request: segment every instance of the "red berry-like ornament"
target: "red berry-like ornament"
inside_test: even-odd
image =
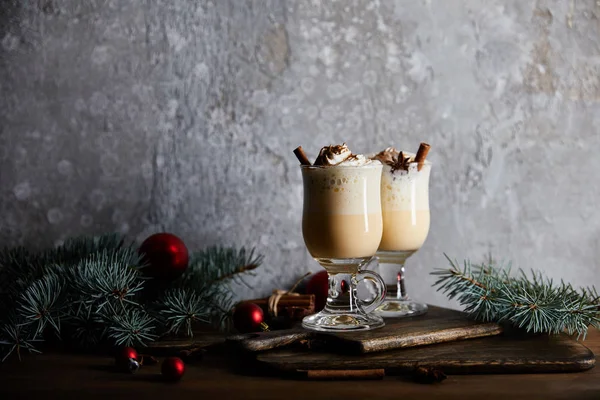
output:
[[[182,240],[176,236],[169,233],[157,233],[149,237],[143,242],[138,251],[146,265],[143,271],[146,275],[159,279],[166,280],[173,280],[182,274],[186,269],[188,265],[189,257],[188,249]]]
[[[138,357],[138,353],[134,348],[130,347],[121,347],[117,352],[115,356],[115,364],[119,370],[125,371],[136,372],[132,370],[134,369],[137,371],[138,367],[139,368]],[[135,361],[138,365],[136,369],[134,364],[131,360]]]
[[[183,376],[185,372],[185,364],[180,358],[176,357],[169,357],[164,360],[161,367],[161,372],[163,379],[170,382],[174,382],[180,380]]]
[[[262,330],[263,331],[268,331],[268,327],[264,320],[264,312],[259,306],[253,303],[245,302],[247,303],[242,303],[235,307],[233,315],[233,320],[234,326],[239,332],[244,333],[254,332]]]
[[[312,276],[308,282],[305,290],[306,294],[313,294],[315,297],[315,311],[318,312],[322,310],[325,306],[328,297],[329,279],[327,271],[320,271]]]
[[[349,285],[346,280],[342,280],[340,284],[340,286],[341,292],[345,294],[346,293],[349,291]]]

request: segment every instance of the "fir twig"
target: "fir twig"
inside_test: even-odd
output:
[[[18,308],[21,317],[25,320],[25,324],[36,324],[35,335],[41,334],[48,323],[54,329],[58,335],[60,332],[61,304],[58,303],[62,293],[63,282],[56,274],[47,274],[42,278],[34,282],[22,293]]]
[[[23,349],[28,351],[31,353],[40,353],[40,351],[35,348],[34,343],[42,341],[26,326],[16,322],[16,317],[14,316],[0,328],[0,345],[6,349],[5,354],[1,361],[3,362],[15,351],[20,361],[21,359],[21,350]]]
[[[70,281],[72,285],[80,295],[79,301],[95,307],[88,307],[90,312],[100,312],[108,304],[117,304],[124,310],[124,304],[139,305],[134,299],[135,294],[143,288],[143,282],[138,267],[140,261],[137,253],[131,249],[121,249],[115,252],[103,251],[92,255],[78,264],[70,276]]]
[[[113,340],[116,345],[135,346],[143,346],[146,342],[155,340],[157,336],[153,332],[155,329],[155,320],[143,310],[133,309],[120,314],[116,314],[117,310],[112,310],[112,313],[108,315],[107,320],[113,324],[107,329],[108,337]]]
[[[263,256],[255,254],[255,249],[248,250],[244,247],[238,249],[227,247],[210,247],[193,255],[188,270],[190,274],[201,273],[204,277],[205,281],[210,282],[214,282],[221,281],[237,277],[241,274],[249,272],[257,268],[263,262]]]
[[[147,279],[141,273],[140,258],[134,245],[125,245],[121,235],[102,235],[94,237],[79,237],[68,240],[58,247],[36,252],[21,247],[0,249],[0,346],[9,354],[25,349],[37,353],[34,345],[49,327],[71,342],[86,346],[95,345],[106,338],[118,345],[140,345],[158,338],[157,333],[166,332],[191,336],[194,322],[214,321],[223,324],[233,305],[234,293],[229,284],[242,281],[243,276],[250,274],[262,263],[263,256],[245,248],[212,247],[193,254],[189,267],[181,277],[170,284],[166,293],[156,302],[152,296],[146,297],[142,290]]]
[[[456,262],[446,256],[450,264],[449,268],[436,270],[432,274],[439,277],[433,285],[451,299],[456,297],[459,302],[472,317],[483,321],[506,322],[532,333],[559,333],[563,331],[585,337],[589,326],[600,327],[598,295],[594,287],[577,291],[569,284],[563,282],[556,284],[538,272],[531,272],[530,277],[520,269],[517,276],[510,275],[510,267],[495,266],[491,260],[488,264],[474,265],[465,260],[461,269]]]
[[[72,310],[72,314],[69,323],[73,329],[72,337],[80,347],[88,348],[99,343],[102,338],[106,335],[107,327],[106,321],[99,315],[91,312],[90,307],[86,307],[85,304],[80,303]]]
[[[169,334],[178,334],[184,329],[187,337],[193,337],[193,332],[192,328],[194,322],[210,322],[210,304],[191,290],[181,289],[175,289],[166,293],[159,307],[161,319],[164,319]]]

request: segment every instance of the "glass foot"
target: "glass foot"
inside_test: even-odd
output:
[[[409,299],[403,300],[392,299],[388,300],[386,299],[384,303],[376,309],[376,313],[382,317],[391,318],[396,318],[411,317],[421,315],[427,313],[429,307],[425,304],[415,302]]]
[[[346,331],[370,330],[383,327],[385,324],[382,317],[374,314],[348,313],[334,313],[324,310],[316,314],[305,317],[302,322],[302,326],[307,329],[319,331],[337,332]]]

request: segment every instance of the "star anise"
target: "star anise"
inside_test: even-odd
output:
[[[409,167],[410,161],[411,158],[408,156],[404,156],[403,152],[401,151],[400,151],[397,158],[396,159],[394,164],[392,167],[392,173],[396,171],[397,170],[403,170],[407,171]]]

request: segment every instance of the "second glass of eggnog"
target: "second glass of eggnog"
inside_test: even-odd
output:
[[[431,166],[430,162],[425,162],[419,171],[417,163],[410,163],[407,170],[395,170],[391,165],[384,165],[383,169],[381,187],[383,226],[383,235],[377,254],[380,267],[380,272],[387,284],[387,295],[385,303],[377,309],[378,313],[386,317],[402,317],[419,315],[427,312],[427,305],[413,301],[407,296],[404,278],[404,266],[407,258],[420,249],[427,237],[430,225],[429,196],[429,181]]]
[[[329,291],[326,305],[322,312],[303,318],[303,326],[309,329],[327,331],[363,330],[373,329],[384,325],[383,319],[372,312],[382,303],[385,296],[385,284],[378,274],[360,269],[374,257],[382,237],[383,224],[381,211],[380,188],[382,165],[377,161],[358,166],[337,165],[333,166],[301,166],[304,188],[304,196],[302,230],[305,243],[309,252],[329,273]],[[357,285],[363,280],[369,282],[376,292],[372,299],[366,300],[357,298]]]

